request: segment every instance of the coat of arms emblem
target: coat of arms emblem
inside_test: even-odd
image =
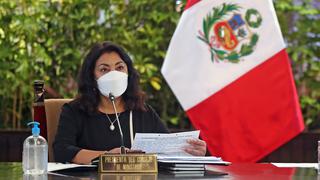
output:
[[[221,7],[214,7],[207,15],[203,20],[203,24],[202,31],[200,29],[198,37],[201,41],[205,42],[208,46],[211,54],[211,58],[212,62],[216,61],[217,62],[226,60],[232,63],[236,63],[239,62],[241,57],[246,56],[252,53],[257,43],[259,38],[258,34],[255,33],[251,30],[257,28],[262,24],[262,18],[259,12],[255,9],[249,9],[245,12],[244,16],[237,11],[242,8],[236,4],[227,4],[223,3]]]

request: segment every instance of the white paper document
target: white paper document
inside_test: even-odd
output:
[[[312,168],[319,169],[318,163],[270,163],[274,165],[275,166],[280,167],[291,168],[289,167],[305,168]]]
[[[76,168],[94,168],[98,166],[95,165],[86,165],[76,164],[70,163],[72,164],[57,163],[53,162],[49,162],[48,165],[48,172],[50,172],[62,170]]]
[[[199,130],[197,131],[192,131],[177,133],[136,133],[134,141],[131,149],[141,150],[146,152],[147,153],[153,153],[171,155],[183,155],[185,156],[190,155],[184,151],[183,148],[189,144],[185,141],[188,139],[198,139],[200,131]]]

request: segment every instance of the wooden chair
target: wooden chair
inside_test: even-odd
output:
[[[46,99],[45,102],[45,107],[47,123],[47,132],[48,144],[49,162],[54,162],[54,158],[52,144],[55,138],[56,133],[60,115],[62,106],[66,103],[70,102],[73,99]]]

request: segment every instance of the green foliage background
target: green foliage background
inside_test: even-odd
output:
[[[277,14],[283,35],[288,45],[287,51],[292,61],[292,67],[297,88],[299,94],[300,102],[306,126],[309,129],[320,128],[320,2],[316,0],[307,0],[295,1],[295,3],[291,0],[276,0],[275,5]]]
[[[160,74],[160,70],[168,46],[179,19],[181,13],[175,1],[141,0],[60,0],[42,1],[26,0],[1,0],[0,5],[0,128],[23,128],[25,122],[31,119],[31,108],[33,93],[32,84],[35,79],[42,79],[46,81],[47,97],[74,97],[76,93],[76,79],[82,60],[93,43],[106,40],[113,41],[125,47],[134,61],[135,66],[141,74],[141,84],[149,96],[149,103],[153,105],[162,118],[167,123],[177,128],[189,128],[190,124],[179,104]],[[320,127],[320,102],[320,59],[319,55],[320,39],[319,7],[314,6],[309,0],[301,0],[301,3],[295,4],[288,0],[276,0],[275,4],[278,16],[284,36],[288,44],[288,53],[291,58],[301,104],[306,124],[311,128]]]

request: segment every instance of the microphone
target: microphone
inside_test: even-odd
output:
[[[112,102],[113,108],[115,112],[116,118],[118,125],[120,134],[121,140],[120,154],[126,154],[124,143],[124,139],[122,130],[119,119],[117,111],[115,104],[115,97],[110,91],[109,96],[109,100]]]

